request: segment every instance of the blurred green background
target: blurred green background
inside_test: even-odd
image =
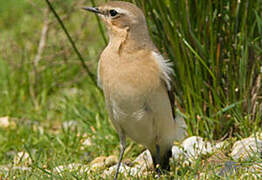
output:
[[[44,0],[0,0],[0,117],[8,117],[16,126],[5,128],[0,128],[0,164],[10,163],[13,157],[13,152],[35,149],[32,158],[38,163],[36,167],[42,167],[44,163],[49,168],[55,167],[63,162],[88,161],[97,156],[118,153],[118,137],[109,122],[102,95],[97,87],[93,85],[57,21],[49,10]],[[183,1],[175,0],[137,0],[132,1],[144,10],[152,38],[157,46],[164,56],[174,63],[174,81],[177,110],[185,119],[188,126],[188,135],[198,135],[213,140],[228,137],[246,137],[255,132],[261,130],[262,118],[262,59],[262,1],[258,0],[247,1],[207,0],[187,0]],[[81,10],[81,7],[104,3],[104,0],[77,0],[56,0],[51,2],[66,26],[90,70],[95,74],[99,55],[106,44],[107,38],[104,27],[100,27],[96,16]],[[143,148],[129,141],[130,154],[126,155],[131,158],[138,154]],[[81,139],[85,136],[91,138],[94,145],[80,150]],[[76,126],[65,127],[67,122],[76,122]]]

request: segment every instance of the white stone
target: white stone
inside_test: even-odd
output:
[[[262,141],[257,138],[253,137],[249,137],[238,141],[234,143],[231,154],[230,154],[233,159],[236,160],[240,159],[243,160],[247,160],[251,157],[257,154],[257,153],[261,154],[262,152]]]
[[[137,175],[141,172],[139,168],[135,167],[130,167],[122,163],[121,164],[119,169],[119,173],[123,173],[125,177],[126,176],[129,175],[133,176]],[[117,167],[117,165],[115,165],[109,168],[109,169],[104,171],[104,175],[108,176],[112,176],[115,172]]]
[[[104,162],[105,166],[105,167],[109,167],[116,164],[118,161],[118,157],[114,155],[110,155],[112,156],[108,156],[105,160]]]
[[[54,168],[53,171],[60,174],[64,171],[68,171],[70,172],[75,171],[79,171],[82,175],[82,173],[90,171],[88,170],[90,169],[86,166],[78,163],[70,163],[72,164],[65,165],[61,165]]]
[[[256,180],[261,179],[261,174],[253,173],[255,174],[249,173],[245,173],[241,175],[240,178],[241,179],[251,179],[254,180],[252,179]]]
[[[54,172],[61,173],[65,170],[65,167],[62,165],[58,166],[53,169]]]
[[[226,142],[224,141],[217,143],[215,146],[216,149],[220,149],[226,146]]]
[[[21,166],[14,166],[10,164],[8,165],[4,165],[0,166],[0,172],[3,171],[10,172],[8,171],[15,170],[25,171],[29,171],[33,170],[29,167]]]
[[[0,172],[3,171],[9,171],[9,167],[5,165],[1,165],[0,168]]]
[[[118,161],[118,160],[117,156],[113,155],[106,157],[105,156],[101,156],[96,158],[91,162],[90,163],[90,169],[95,170],[93,171],[100,170],[101,170],[111,166],[117,163]]]
[[[146,150],[140,154],[134,161],[135,165],[135,167],[139,168],[142,172],[143,171],[147,169],[148,169],[153,166],[153,162],[150,151],[148,150]]]
[[[31,171],[31,168],[29,167],[19,166],[15,166],[10,169],[15,170],[27,171]]]
[[[253,163],[253,164],[249,169],[250,172],[260,172],[262,175],[262,163]]]
[[[68,171],[72,171],[77,169],[82,165],[75,163],[71,163],[73,164],[65,165],[61,165],[54,168],[54,171],[60,173],[66,170]]]
[[[73,129],[77,127],[78,123],[77,121],[71,120],[72,121],[67,121],[63,122],[62,126],[63,126],[64,129],[69,130],[67,129],[72,129],[73,127]]]
[[[92,170],[104,169],[105,167],[105,163],[106,157],[105,156],[101,156],[96,158],[91,162],[90,161],[90,166]]]
[[[7,116],[5,117],[1,117],[0,120],[0,127],[6,128],[9,127],[10,123],[9,121],[9,117]]]
[[[63,92],[66,96],[73,96],[77,94],[79,94],[79,89],[75,88],[66,88],[68,89],[64,89]]]
[[[82,142],[82,145],[87,146],[91,146],[92,144],[90,139],[88,138],[86,139]]]
[[[32,163],[32,161],[28,153],[26,152],[20,152],[16,154],[13,161],[14,165],[18,165],[20,164],[27,165],[31,165]]]
[[[184,155],[183,150],[179,147],[174,145],[172,148],[172,157],[174,160],[178,160]]]
[[[192,136],[183,141],[182,146],[184,150],[185,154],[186,157],[191,161],[198,158],[199,155],[204,154],[204,155],[212,152],[214,148],[212,148],[212,146],[210,142],[204,142],[203,138],[195,136]]]

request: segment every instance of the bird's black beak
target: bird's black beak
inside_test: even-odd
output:
[[[100,10],[96,7],[83,7],[82,9],[95,13],[100,14],[104,14],[100,11],[98,11]]]

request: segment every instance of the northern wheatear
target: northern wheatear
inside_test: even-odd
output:
[[[127,2],[117,1],[112,1],[98,7],[84,7],[84,9],[98,14],[104,22],[107,28],[110,40],[109,43],[102,53],[100,59],[98,66],[98,82],[104,93],[107,109],[111,120],[120,137],[120,156],[115,175],[116,180],[126,145],[126,136],[143,145],[150,150],[155,168],[159,171],[158,164],[162,170],[169,170],[169,159],[171,156],[171,150],[173,141],[183,138],[186,126],[184,122],[183,118],[174,118],[174,100],[172,96],[170,81],[170,76],[173,72],[171,66],[161,55],[151,40],[147,27],[146,20],[142,11],[133,4]]]

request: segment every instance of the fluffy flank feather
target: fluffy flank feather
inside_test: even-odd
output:
[[[152,54],[154,58],[159,66],[161,71],[161,77],[166,83],[169,91],[171,88],[171,83],[170,85],[171,78],[171,74],[173,74],[173,67],[172,69],[173,63],[169,61],[164,59],[162,55],[158,53],[153,51]]]

